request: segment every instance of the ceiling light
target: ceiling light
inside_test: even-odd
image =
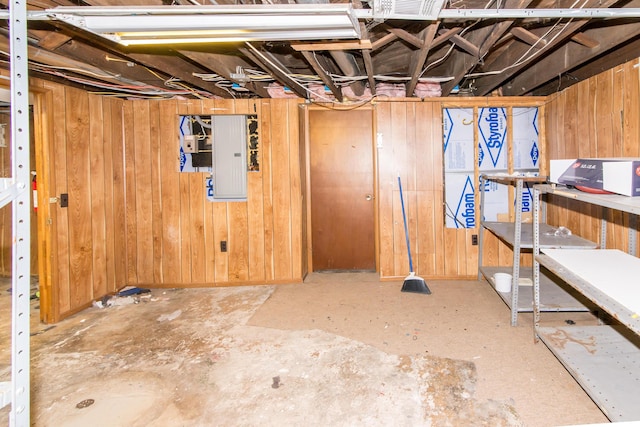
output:
[[[351,4],[304,4],[286,5],[192,6],[121,7],[59,7],[47,10],[48,15],[53,18],[125,45],[249,41],[291,40],[360,39],[360,28]]]

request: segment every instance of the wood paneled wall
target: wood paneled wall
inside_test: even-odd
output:
[[[127,101],[97,95],[49,82],[34,80],[32,86],[44,90],[42,113],[48,118],[43,125],[47,143],[42,157],[47,159],[48,173],[46,199],[68,193],[69,207],[61,207],[59,202],[47,205],[51,222],[47,225],[51,241],[51,281],[43,296],[44,321],[55,322],[88,306],[95,300],[128,285],[154,287],[177,287],[299,282],[303,276],[302,249],[302,200],[299,137],[298,100],[135,100]],[[205,173],[179,173],[178,117],[182,114],[257,114],[260,122],[260,171],[248,173],[248,199],[243,202],[210,202],[206,200]],[[220,240],[227,240],[228,252],[220,252]]]
[[[46,202],[51,198],[58,198],[57,202],[46,205],[51,219],[48,228],[51,247],[50,255],[51,273],[50,282],[43,292],[43,320],[54,322],[91,304],[93,300],[115,291],[126,283],[124,195],[122,110],[126,102],[117,99],[92,95],[85,91],[47,82],[36,82],[45,92],[43,99],[43,112],[47,117],[44,131],[48,143],[44,150],[48,172]],[[68,207],[62,207],[60,199],[62,194],[68,194]]]
[[[443,161],[442,108],[440,102],[381,102],[376,104],[375,113],[376,131],[378,135],[377,163],[378,171],[379,264],[380,276],[384,278],[405,277],[409,271],[409,266],[397,176],[401,177],[415,273],[426,277],[456,277],[476,274],[473,259],[477,260],[477,248],[470,245],[472,230],[445,229],[444,224],[443,199]]]
[[[305,190],[302,144],[304,131],[297,100],[278,99],[258,100],[119,100],[52,83],[34,81],[44,91],[43,114],[50,118],[44,122],[47,144],[43,154],[49,169],[47,198],[69,194],[69,207],[62,208],[59,202],[51,205],[51,288],[48,292],[51,309],[45,320],[56,321],[87,306],[94,300],[127,285],[158,287],[211,286],[299,282],[306,273],[303,194]],[[427,278],[471,278],[477,275],[478,248],[470,243],[477,229],[448,229],[444,227],[442,144],[442,100],[433,100],[379,101],[374,106],[375,132],[382,135],[376,158],[377,175],[378,265],[381,278],[401,278],[408,274],[408,261],[397,181],[398,172],[403,181],[415,272]],[[258,114],[260,126],[260,172],[248,172],[248,198],[246,202],[207,202],[205,195],[205,173],[179,173],[178,114]],[[510,252],[489,238],[484,258],[497,263],[510,262]],[[482,105],[481,100],[459,101],[459,107]],[[527,104],[501,98],[502,106]],[[221,240],[228,241],[228,252],[220,252]]]
[[[399,278],[408,275],[409,266],[397,176],[401,177],[406,210],[414,269],[417,274],[426,278],[460,279],[478,277],[478,246],[472,245],[472,234],[478,234],[478,228],[468,229],[445,228],[443,165],[443,123],[442,112],[444,107],[468,108],[489,106],[510,107],[537,106],[542,103],[541,98],[520,97],[516,98],[494,98],[445,100],[439,99],[416,101],[411,100],[385,101],[377,102],[375,108],[376,133],[382,146],[377,149],[378,179],[379,257],[379,270],[382,278]],[[490,233],[485,233],[483,260],[484,265],[512,265],[513,253],[511,249]],[[479,206],[478,195],[475,206]]]
[[[127,267],[126,282],[130,285],[171,287],[176,286],[204,286],[301,281],[302,275],[302,198],[300,167],[298,100],[250,100],[131,101],[125,104],[123,110],[126,217]],[[248,199],[242,202],[211,202],[206,200],[205,173],[179,173],[179,147],[178,114],[257,114],[259,119],[260,157],[260,172],[248,172]],[[220,252],[220,241],[227,241],[228,252]]]
[[[640,58],[611,69],[549,97],[546,109],[546,132],[548,143],[548,159],[555,159],[589,157],[640,157]],[[627,251],[629,226],[629,216],[616,211],[612,211],[586,204],[552,198],[548,211],[548,223],[555,225],[563,225],[576,233],[599,243],[600,218],[605,217],[608,223],[606,247]]]

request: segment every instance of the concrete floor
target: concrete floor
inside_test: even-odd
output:
[[[32,327],[32,426],[199,426],[310,425],[355,426],[553,426],[606,422],[606,418],[544,345],[533,341],[532,315],[520,314],[518,327],[510,327],[508,308],[486,281],[430,281],[431,296],[400,292],[402,282],[379,282],[375,273],[314,273],[299,285],[169,290],[155,290],[135,303],[128,299],[115,299],[122,304],[104,308],[92,307],[56,325],[39,325],[35,299]],[[0,382],[10,379],[9,319],[11,294],[1,288]],[[544,316],[550,322],[593,322],[591,315],[567,313]],[[8,406],[0,411],[0,424],[8,424]]]

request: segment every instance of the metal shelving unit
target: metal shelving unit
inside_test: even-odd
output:
[[[3,178],[0,183],[0,209],[11,204],[13,236],[12,253],[12,296],[11,327],[12,331],[11,354],[11,381],[8,387],[11,391],[11,408],[9,419],[11,426],[30,426],[30,262],[30,176],[29,99],[28,61],[27,52],[27,12],[26,1],[12,0],[9,5],[11,108],[11,153],[12,173],[11,178]]]
[[[515,209],[514,222],[504,222],[484,221],[484,191],[481,191],[481,216],[479,234],[479,280],[483,275],[491,285],[495,287],[493,276],[497,271],[512,274],[512,281],[511,292],[497,292],[510,309],[511,313],[511,326],[517,325],[517,315],[521,312],[532,312],[534,308],[532,286],[521,283],[521,277],[533,278],[533,268],[520,268],[520,255],[523,250],[532,251],[534,242],[533,227],[523,227],[521,209]],[[559,281],[544,275],[538,283],[545,292],[545,301],[538,306],[540,311],[589,311],[587,307]],[[513,265],[509,267],[491,267],[482,265],[484,236],[485,229],[496,236],[512,248],[513,252]],[[596,248],[596,243],[577,236],[558,233],[558,229],[545,224],[541,224],[541,246],[549,248]],[[522,196],[524,183],[539,184],[546,180],[541,177],[507,176],[500,175],[481,175],[480,180],[481,184],[480,188],[484,188],[485,181],[489,180],[515,186],[515,206],[522,207]]]
[[[535,213],[541,194],[548,193],[634,214],[640,214],[640,199],[622,196],[590,194],[551,185],[535,185],[534,189],[534,330],[536,335],[555,355],[611,421],[639,421],[640,415],[637,394],[640,389],[640,325],[640,294],[637,290],[637,278],[640,274],[640,259],[619,250],[603,249],[586,250],[552,249],[542,247],[538,217]],[[543,266],[613,318],[615,322],[593,326],[578,326],[540,327],[541,308],[540,299],[544,292],[540,280],[539,267]],[[605,238],[606,229],[601,232]]]

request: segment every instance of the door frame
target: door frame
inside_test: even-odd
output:
[[[45,88],[29,85],[29,104],[33,109],[33,135],[29,135],[34,145],[30,148],[34,150],[35,164],[31,164],[30,169],[36,171],[37,181],[37,196],[38,214],[36,215],[37,229],[38,276],[40,296],[40,320],[45,323],[55,323],[58,319],[58,306],[52,302],[57,300],[57,293],[52,281],[52,246],[51,213],[49,197],[50,177],[49,151],[51,138],[51,122],[52,101],[50,91]],[[1,81],[0,87],[11,90],[7,82]]]
[[[303,277],[308,273],[313,272],[312,227],[311,202],[310,137],[309,129],[310,121],[310,112],[313,111],[330,109],[336,111],[347,111],[360,110],[371,111],[371,139],[372,163],[374,208],[374,252],[375,272],[379,274],[379,215],[378,196],[379,192],[378,169],[378,159],[376,143],[377,128],[376,111],[375,105],[369,104],[355,108],[338,108],[312,104],[300,104],[301,126],[301,149],[302,157],[301,161],[303,170],[301,172],[304,181],[302,186],[303,194],[303,236],[302,241],[303,263],[307,268],[303,270]]]

